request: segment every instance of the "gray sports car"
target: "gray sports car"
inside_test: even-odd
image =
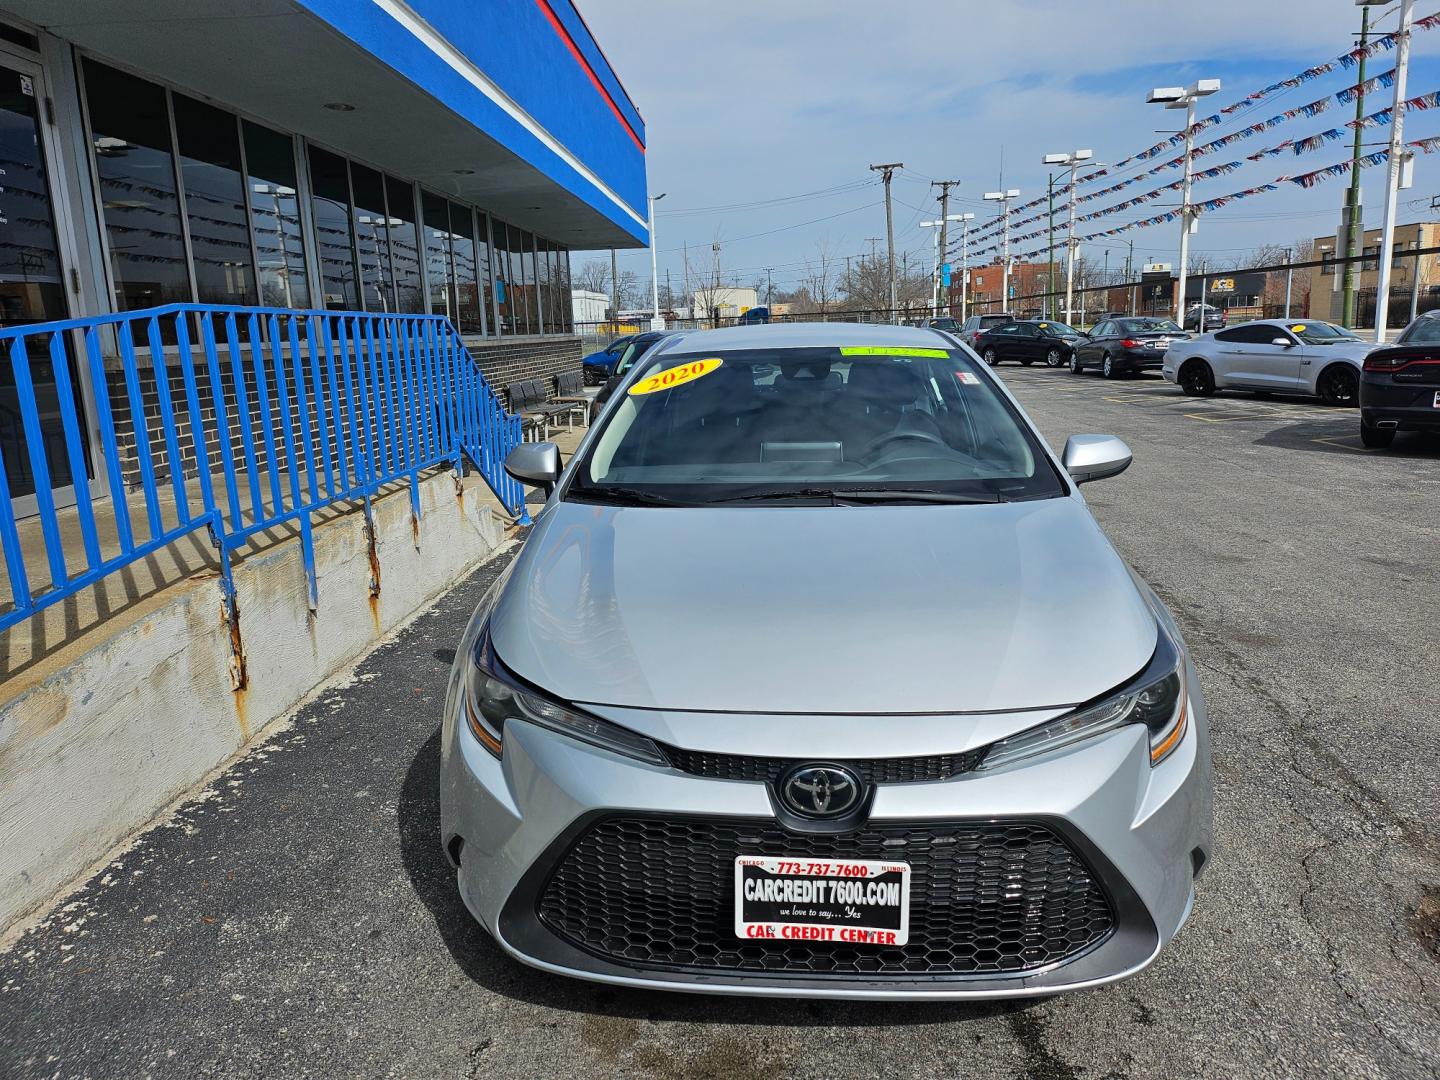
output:
[[[611,983],[699,992],[883,999],[1019,997],[1108,983],[1143,970],[1186,921],[1213,840],[1206,706],[1173,618],[1103,536],[1077,485],[1123,472],[1131,452],[1111,436],[1074,435],[1056,458],[995,374],[952,336],[933,329],[801,323],[689,333],[660,342],[625,378],[566,467],[553,444],[525,444],[510,455],[510,474],[549,493],[520,554],[478,607],[457,652],[442,729],[442,842],[468,909],[508,954],[542,969]]]

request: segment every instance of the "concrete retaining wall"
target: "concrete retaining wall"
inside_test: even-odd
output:
[[[315,529],[318,610],[308,610],[306,577],[297,540],[244,560],[235,570],[248,687],[231,690],[229,637],[216,580],[192,579],[173,589],[156,608],[0,707],[0,930],[43,905],[62,887],[299,703],[312,690],[350,665],[378,640],[493,552],[505,538],[482,485],[459,496],[452,476],[440,474],[421,482],[421,526],[412,530],[408,490],[377,501],[375,514],[381,585],[379,597],[370,596],[371,567],[362,514],[353,513]]]

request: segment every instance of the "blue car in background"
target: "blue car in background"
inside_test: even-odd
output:
[[[639,335],[631,334],[618,338],[603,349],[585,356],[582,360],[582,367],[586,385],[598,385],[604,383],[612,374],[616,360],[623,354],[625,347]]]
[[[736,325],[766,324],[770,323],[770,313],[768,307],[761,306],[748,309],[740,315]]]

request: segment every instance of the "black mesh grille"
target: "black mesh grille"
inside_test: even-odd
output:
[[[884,759],[844,760],[839,762],[856,773],[867,784],[901,783],[942,780],[975,769],[986,751],[982,749],[967,753]],[[666,747],[664,751],[673,766],[687,773],[703,777],[742,781],[774,781],[787,769],[808,759],[758,757],[713,753]]]
[[[537,914],[545,925],[571,944],[608,958],[639,966],[797,975],[933,976],[1022,972],[1072,957],[1109,937],[1116,919],[1106,894],[1081,857],[1052,829],[1033,823],[873,824],[855,833],[834,836],[793,834],[770,821],[609,817],[592,824],[568,849],[539,897]],[[912,866],[909,944],[901,948],[841,944],[757,943],[734,936],[734,857],[743,854],[904,860]]]

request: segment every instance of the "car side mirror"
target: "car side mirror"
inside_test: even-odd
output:
[[[559,448],[552,442],[525,443],[514,448],[507,456],[504,463],[505,472],[512,478],[523,484],[542,488],[547,496],[553,491],[561,473],[561,462]]]
[[[1273,345],[1285,347],[1293,347],[1294,342],[1288,338],[1280,337],[1274,337],[1271,343]]]
[[[1067,439],[1062,456],[1062,462],[1067,472],[1077,484],[1112,477],[1126,470],[1133,462],[1133,455],[1126,443],[1114,436],[1098,434],[1078,434]]]

